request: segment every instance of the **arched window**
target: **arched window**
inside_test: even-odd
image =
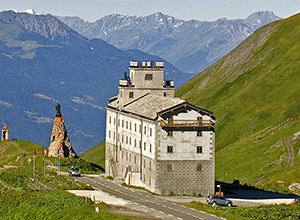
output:
[[[202,171],[202,164],[200,163],[198,163],[196,167],[196,171]]]

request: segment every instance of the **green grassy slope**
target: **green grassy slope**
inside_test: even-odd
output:
[[[99,165],[104,168],[105,168],[105,141],[104,141],[99,144],[95,146],[89,150],[81,154],[80,157],[85,160],[92,163]]]
[[[79,197],[67,192],[66,190],[92,190],[92,188],[71,177],[65,176],[59,176],[54,173],[56,172],[48,172],[48,175],[44,176],[41,167],[37,168],[36,173],[37,174],[33,179],[32,172],[25,167],[20,168],[0,169],[0,220],[17,219],[54,219],[52,220],[61,219],[132,219],[109,213],[110,207],[103,203],[99,204],[95,204],[89,199],[83,197]],[[101,212],[95,212],[95,207],[100,207]]]
[[[31,164],[32,164],[32,162],[29,164],[28,159],[29,159],[33,160],[33,153],[35,149],[37,153],[36,160],[36,164],[40,166],[43,162],[42,158],[44,154],[44,147],[40,145],[35,144],[29,141],[15,140],[17,141],[0,141],[0,166],[5,165],[23,166],[27,166]]]
[[[217,119],[216,136],[216,175],[218,180],[231,181],[235,178],[239,179],[248,178],[243,181],[249,183],[266,173],[266,177],[261,180],[262,184],[267,178],[271,179],[264,184],[272,183],[271,173],[285,173],[289,170],[282,165],[269,172],[265,171],[271,167],[264,168],[266,162],[272,163],[281,157],[284,150],[284,146],[270,153],[264,153],[279,140],[283,141],[286,137],[290,136],[300,129],[298,125],[292,127],[296,129],[282,129],[273,135],[258,142],[254,142],[254,138],[264,130],[277,125],[288,118],[300,116],[300,74],[300,40],[299,36],[300,26],[300,13],[287,19],[274,22],[261,28],[243,42],[229,54],[182,86],[176,91],[176,95],[190,102],[213,111]],[[294,167],[298,163],[296,158]]]

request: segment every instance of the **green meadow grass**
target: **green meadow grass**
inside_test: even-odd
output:
[[[104,141],[99,144],[95,146],[89,150],[81,154],[80,157],[89,162],[99,165],[104,168],[105,168],[105,141]]]

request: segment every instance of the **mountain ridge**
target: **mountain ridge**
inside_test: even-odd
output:
[[[224,17],[212,22],[192,20],[186,21],[178,19],[168,15],[165,15],[160,12],[145,16],[129,16],[116,14],[108,15],[94,22],[87,22],[77,17],[57,17],[67,24],[72,28],[88,38],[100,38],[117,47],[124,50],[131,49],[138,49],[148,53],[157,55],[167,60],[183,71],[196,73],[200,72],[212,64],[226,54],[252,33],[258,28],[272,21],[279,19],[273,12],[265,11],[260,11],[250,15],[245,19],[241,19],[229,20]]]
[[[48,147],[50,143],[50,137],[55,116],[55,104],[60,102],[62,115],[65,119],[65,124],[71,144],[78,155],[104,140],[105,134],[105,107],[109,99],[117,94],[119,81],[128,70],[130,60],[143,60],[164,61],[163,59],[136,50],[126,51],[120,50],[100,39],[89,39],[82,37],[76,32],[51,15],[37,15],[25,13],[16,13],[12,11],[0,12],[0,71],[1,75],[0,88],[0,124],[6,123],[10,130],[11,137],[29,141]],[[165,60],[165,76],[175,80],[175,86],[184,82],[183,78],[190,78]]]

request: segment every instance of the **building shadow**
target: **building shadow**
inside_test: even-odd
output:
[[[216,186],[221,185],[222,192],[224,192],[224,196],[227,197],[238,199],[293,199],[300,196],[298,196],[293,194],[285,194],[274,192],[265,191],[254,187],[253,186],[241,185],[236,181],[231,184],[218,181],[216,181]],[[220,188],[216,187],[215,191],[218,192]]]

